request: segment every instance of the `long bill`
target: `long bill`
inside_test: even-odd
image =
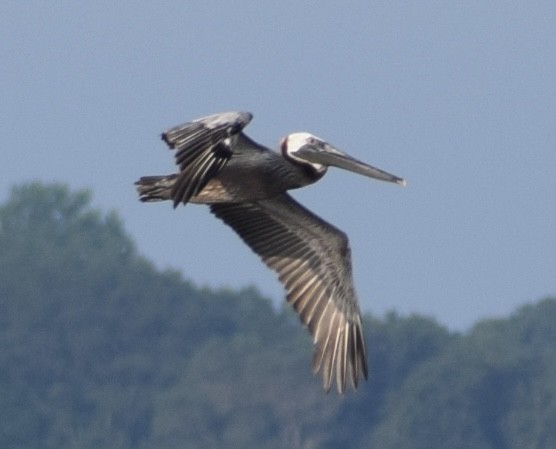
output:
[[[352,157],[328,144],[326,144],[319,148],[308,146],[302,147],[297,152],[309,161],[327,166],[333,166],[366,176],[377,180],[395,183],[402,186],[406,185],[405,179],[396,176],[385,171],[367,164]]]

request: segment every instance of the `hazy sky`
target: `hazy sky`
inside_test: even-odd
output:
[[[355,282],[363,309],[381,316],[386,310],[430,315],[454,329],[464,329],[480,318],[506,315],[518,305],[556,292],[556,2],[467,1],[463,2],[327,1],[236,2],[203,0],[154,2],[3,1],[0,6],[0,129],[2,136],[0,199],[4,201],[12,184],[35,180],[67,182],[73,188],[92,188],[96,207],[119,212],[142,253],[156,262],[157,266],[178,268],[198,285],[242,287],[253,284],[276,301],[284,296],[275,278],[237,237],[203,207],[191,205],[174,211],[170,204],[140,204],[132,183],[141,175],[171,173],[174,169],[172,155],[158,138],[163,129],[207,114],[229,110],[248,110],[256,115],[246,133],[274,149],[282,135],[297,131],[310,131],[360,159],[408,179],[406,189],[333,169],[317,184],[293,193],[302,203],[350,235],[353,253]]]

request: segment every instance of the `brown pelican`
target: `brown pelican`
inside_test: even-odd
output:
[[[209,204],[211,212],[230,226],[267,266],[276,272],[287,292],[287,300],[295,309],[313,337],[315,348],[312,365],[314,374],[322,371],[324,388],[329,391],[335,376],[338,392],[344,393],[348,377],[353,387],[357,388],[360,373],[366,380],[368,373],[366,352],[359,309],[353,284],[350,249],[347,236],[341,231],[312,213],[293,199],[286,191],[316,182],[325,174],[329,166],[335,166],[376,179],[406,185],[404,180],[353,158],[315,136],[305,132],[291,134],[282,139],[279,154],[255,142],[242,132],[253,116],[247,112],[228,112],[213,115],[174,127],[163,133],[162,138],[174,152],[178,173],[165,176],[143,176],[136,184],[142,201],[171,200],[174,206],[189,203]]]

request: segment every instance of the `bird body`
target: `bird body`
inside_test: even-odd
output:
[[[265,148],[263,149],[249,144],[249,140],[243,137],[238,140],[232,156],[222,170],[209,179],[205,186],[190,198],[186,202],[201,204],[208,204],[228,202],[238,202],[253,201],[270,198],[289,190],[305,186],[316,181],[321,176],[309,174],[307,167],[289,163],[281,154]],[[152,182],[158,181],[157,187],[166,187],[165,198],[154,198],[148,195],[142,197],[147,201],[162,199],[176,200],[173,195],[172,190],[176,185],[178,174],[168,176],[156,177],[150,177]],[[151,186],[145,182],[143,186],[147,187]],[[140,189],[140,193],[144,192]]]
[[[339,392],[344,393],[347,378],[356,389],[360,375],[367,379],[367,359],[360,315],[351,272],[351,253],[347,236],[341,231],[314,214],[294,200],[287,192],[315,182],[323,176],[329,166],[335,166],[378,179],[405,185],[405,180],[356,160],[310,133],[293,133],[282,139],[279,154],[257,143],[241,132],[253,117],[249,112],[229,112],[210,116],[177,126],[162,134],[162,139],[174,150],[179,172],[171,175],[142,177],[136,184],[142,201],[171,200],[175,207],[181,203],[209,204],[212,213],[233,229],[267,266],[275,271],[286,290],[288,302],[293,306],[314,338],[313,373],[322,372],[325,390],[330,390],[334,377]]]

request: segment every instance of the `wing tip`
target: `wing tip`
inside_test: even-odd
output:
[[[174,142],[169,138],[168,133],[170,131],[166,131],[160,134],[160,136],[161,140],[164,141],[167,146],[171,149],[175,149],[175,142]]]
[[[328,395],[335,380],[337,392],[343,396],[347,390],[349,383],[354,391],[358,389],[360,379],[368,380],[368,365],[366,351],[361,327],[351,323],[349,331],[348,329],[343,337],[344,341],[344,346],[332,345],[315,342],[316,347],[313,356],[312,370],[315,377],[322,369],[322,376],[323,388]]]

